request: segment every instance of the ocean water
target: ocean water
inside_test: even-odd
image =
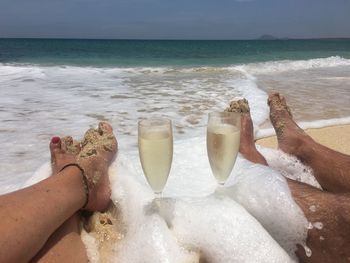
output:
[[[229,232],[226,241],[232,244],[233,240],[254,228],[243,244],[257,244],[264,241],[281,263],[290,261],[284,251],[293,259],[290,241],[303,241],[305,220],[293,201],[283,178],[277,173],[267,168],[254,166],[240,158],[229,184],[232,190],[225,200],[209,195],[215,190],[216,184],[210,173],[205,151],[207,112],[223,110],[232,99],[244,97],[249,100],[257,137],[272,134],[268,119],[267,94],[271,91],[278,91],[286,96],[295,119],[305,127],[321,127],[325,125],[350,122],[350,40],[225,41],[149,41],[0,39],[0,144],[0,194],[20,188],[48,175],[50,170],[45,166],[33,176],[38,167],[49,160],[48,144],[52,136],[70,135],[80,140],[85,130],[103,120],[111,122],[118,138],[122,160],[115,163],[119,169],[111,180],[115,185],[113,194],[116,201],[121,203],[129,231],[135,226],[146,236],[158,236],[150,243],[140,234],[129,235],[117,249],[127,251],[124,262],[138,262],[143,258],[141,254],[137,254],[130,244],[136,244],[150,251],[163,251],[160,262],[173,262],[187,258],[182,249],[188,247],[208,251],[207,257],[212,262],[243,262],[244,256],[253,253],[248,247],[234,243],[234,247],[226,246],[222,251],[213,244]],[[137,121],[152,116],[164,116],[172,119],[174,128],[175,152],[172,170],[164,194],[178,201],[172,209],[174,226],[170,234],[167,225],[161,217],[151,219],[140,212],[152,196],[141,170],[137,154]],[[311,172],[296,160],[275,151],[261,149],[272,167],[281,174],[318,186]],[[228,216],[208,236],[200,236],[207,224],[211,225],[219,213],[226,210]],[[283,223],[296,218],[295,234]],[[190,225],[187,216],[194,218],[209,218],[203,225],[194,220]],[[251,223],[236,233],[232,228],[240,228],[242,218]],[[283,196],[285,203],[276,203],[275,195]],[[279,215],[286,215],[277,229],[276,222]],[[264,257],[268,263],[271,259],[261,251],[255,257]],[[272,175],[270,180],[255,178],[259,175]],[[242,216],[235,219],[234,224],[229,220],[236,213]],[[230,249],[238,252],[236,259],[229,253]],[[266,215],[263,211],[273,211],[272,215]],[[140,221],[133,221],[132,217],[139,217]],[[164,240],[164,246],[159,245],[159,240]],[[213,242],[204,243],[205,237]],[[245,258],[247,262],[252,262],[253,258]],[[174,234],[181,244],[174,241]],[[260,199],[266,199],[266,202],[256,202]],[[252,238],[260,235],[262,240]],[[248,174],[243,179],[239,174]],[[291,213],[285,213],[292,206]],[[148,262],[153,262],[150,254]],[[190,215],[183,216],[186,210]],[[270,187],[276,189],[270,193]]]

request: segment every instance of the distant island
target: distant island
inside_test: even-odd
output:
[[[290,38],[278,38],[274,36],[267,34],[266,34],[262,35],[262,36],[257,39],[259,40],[287,40]]]

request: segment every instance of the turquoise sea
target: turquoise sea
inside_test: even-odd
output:
[[[303,60],[315,58],[324,58],[334,56],[339,56],[350,59],[350,39],[290,40],[209,41],[184,41],[178,40],[174,41],[146,40],[83,40],[61,39],[0,39],[0,63],[31,63],[49,65],[55,65],[102,66],[142,66],[177,65],[181,66],[226,65],[283,60]]]
[[[319,40],[227,41],[83,40],[53,39],[0,39],[0,145],[0,193],[16,189],[49,156],[47,146],[51,136],[68,134],[80,138],[85,130],[102,120],[111,122],[119,138],[121,149],[131,155],[136,154],[137,123],[139,119],[162,115],[172,119],[173,123],[175,140],[185,140],[204,136],[208,112],[223,110],[235,97],[246,97],[250,103],[257,137],[271,133],[268,117],[269,113],[266,103],[267,93],[273,90],[284,93],[292,109],[295,119],[306,127],[311,127],[350,122],[350,40],[340,39]]]

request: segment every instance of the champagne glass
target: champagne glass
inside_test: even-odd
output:
[[[143,171],[148,182],[155,194],[157,198],[160,198],[168,178],[172,162],[173,154],[173,137],[171,120],[159,118],[152,119],[144,120],[138,122],[138,142],[139,154]]]
[[[221,186],[224,185],[232,170],[239,150],[240,140],[240,130],[241,116],[239,113],[227,112],[214,112],[208,114],[207,135],[207,151],[210,164],[213,174],[216,179]]]

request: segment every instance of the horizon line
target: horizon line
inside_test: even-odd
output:
[[[0,39],[24,39],[33,40],[37,39],[48,40],[104,40],[111,41],[109,40],[124,41],[258,41],[275,41],[298,40],[343,40],[350,39],[350,37],[323,37],[303,38],[293,38],[285,37],[281,38],[265,39],[260,38],[262,37],[257,38],[243,39],[185,39],[171,38],[167,39],[149,38],[150,39],[144,38],[74,38],[52,37],[0,37]]]

